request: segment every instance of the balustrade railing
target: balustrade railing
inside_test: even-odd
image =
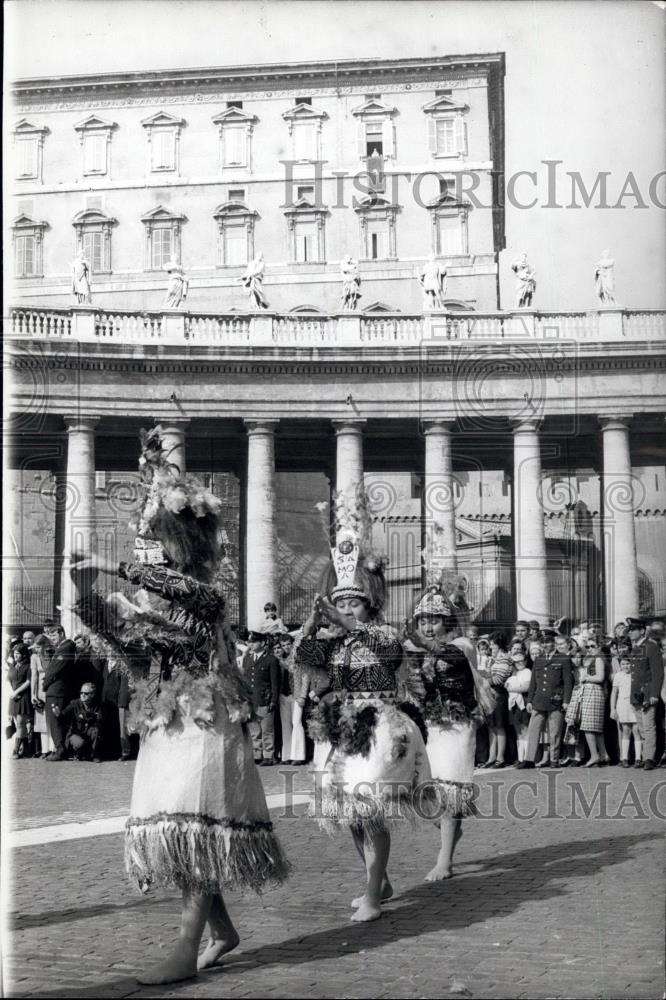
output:
[[[498,312],[432,313],[413,315],[393,313],[324,315],[205,313],[92,309],[26,307],[11,307],[9,315],[9,337],[16,339],[68,339],[85,342],[112,342],[117,344],[216,345],[223,347],[306,347],[319,348],[352,346],[367,347],[415,346],[441,340],[540,340],[563,339],[579,341],[648,340],[666,339],[666,310],[634,310],[614,309],[595,311],[534,312],[530,311]]]

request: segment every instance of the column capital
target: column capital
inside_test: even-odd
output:
[[[350,418],[346,419],[333,419],[331,422],[337,436],[342,433],[353,434],[362,434],[364,427],[367,423],[366,418]]]
[[[178,417],[176,418],[166,417],[164,418],[155,418],[154,422],[156,426],[159,425],[164,430],[172,429],[178,431],[185,431],[189,426],[191,422],[190,418],[184,418]]]
[[[543,423],[542,418],[517,418],[511,421],[514,435],[522,433],[538,433]]]
[[[434,419],[423,420],[422,423],[423,430],[426,435],[432,434],[451,433],[454,427],[456,422],[454,419],[438,418],[432,418]]]
[[[94,433],[96,427],[100,420],[100,416],[63,415],[63,419],[68,433],[79,432],[87,432]]]
[[[274,418],[260,418],[258,419],[244,419],[244,424],[248,435],[274,433],[280,421]]]
[[[602,431],[607,430],[628,430],[633,419],[633,414],[607,414],[603,415],[599,415],[598,418]]]

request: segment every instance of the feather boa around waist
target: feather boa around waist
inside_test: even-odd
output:
[[[508,706],[509,710],[515,707],[522,711],[526,706],[525,700],[522,693],[516,692],[509,692],[508,699]]]
[[[380,712],[387,713],[390,717],[394,739],[396,760],[405,755],[411,722],[417,725],[425,739],[427,735],[426,727],[417,707],[410,704],[395,704],[393,699],[371,698],[355,698],[344,692],[337,692],[324,697],[313,712],[308,723],[308,733],[315,742],[328,743],[335,749],[346,755],[367,757],[370,753],[374,739],[377,722]]]

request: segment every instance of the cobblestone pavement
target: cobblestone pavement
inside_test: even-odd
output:
[[[362,997],[544,997],[657,998],[664,992],[664,823],[655,810],[666,816],[666,773],[605,769],[569,772],[479,772],[479,816],[468,821],[456,855],[455,878],[435,885],[421,881],[435,858],[438,834],[430,825],[415,831],[400,824],[394,833],[390,870],[397,893],[380,921],[362,926],[350,922],[349,900],[361,890],[363,874],[347,833],[329,839],[295,806],[296,819],[280,818],[284,808],[272,812],[295,869],[288,885],[259,897],[229,894],[228,904],[241,936],[241,945],[222,968],[170,987],[139,988],[132,974],[169,949],[178,925],[179,901],[176,892],[158,891],[142,898],[127,884],[122,869],[122,834],[19,847],[9,853],[4,906],[9,929],[5,939],[4,995],[11,997]],[[118,763],[49,765],[40,761],[8,762],[4,765],[14,801],[14,826],[41,835],[35,827],[122,814],[128,803],[133,766]],[[268,794],[277,795],[283,779],[277,768],[261,771]],[[304,769],[292,769],[295,790],[305,790],[310,779]]]

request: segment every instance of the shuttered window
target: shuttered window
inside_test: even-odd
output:
[[[92,273],[99,272],[104,270],[104,237],[102,231],[89,231],[84,233],[82,242],[84,257],[88,260]]]
[[[151,168],[154,170],[171,170],[175,169],[175,131],[172,129],[154,129],[151,138]]]
[[[463,243],[462,220],[460,215],[443,215],[438,217],[438,252],[442,255],[458,255],[463,253]]]
[[[35,237],[31,235],[17,236],[15,240],[15,260],[16,276],[21,277],[31,276],[36,274],[35,261]]]
[[[90,134],[85,136],[84,141],[84,173],[106,173],[107,167],[106,161],[107,145],[106,135],[100,134]]]
[[[171,228],[155,228],[152,233],[152,241],[151,268],[157,270],[162,269],[172,256],[173,234]]]
[[[223,264],[229,266],[247,264],[247,231],[245,225],[225,225],[223,232],[223,238],[222,242],[223,248]]]
[[[224,166],[242,166],[246,164],[246,130],[245,126],[225,126],[223,134]]]
[[[16,144],[17,160],[17,177],[37,177],[38,153],[38,139],[33,137],[19,139]]]

